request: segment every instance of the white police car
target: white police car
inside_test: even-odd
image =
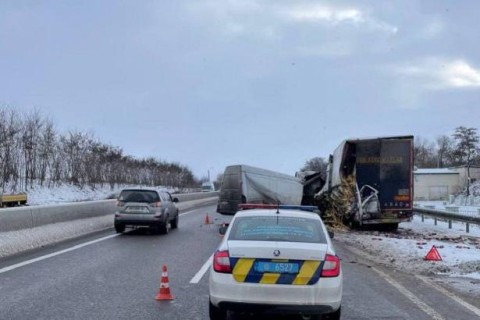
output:
[[[336,255],[328,232],[318,214],[299,210],[301,206],[241,205],[249,210],[238,211],[233,218],[218,249],[215,253],[210,273],[209,288],[210,301],[209,306],[210,320],[227,319],[227,310],[244,312],[292,314],[300,314],[314,319],[327,314],[329,319],[340,319],[342,291],[342,275],[339,259]]]

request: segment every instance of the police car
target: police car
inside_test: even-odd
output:
[[[226,231],[223,240],[214,255],[209,282],[209,312],[211,320],[227,319],[227,311],[262,313],[299,314],[305,318],[316,319],[324,315],[331,319],[340,319],[342,291],[342,273],[339,259],[336,255],[329,235],[318,213],[310,212],[316,207],[271,205],[240,205],[245,209],[236,213]]]

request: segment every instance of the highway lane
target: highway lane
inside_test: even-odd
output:
[[[208,273],[199,279],[198,283],[190,283],[214,251],[220,240],[216,225],[204,225],[205,216],[208,211],[211,220],[217,224],[230,219],[214,213],[215,207],[209,206],[190,211],[181,216],[179,230],[173,230],[166,236],[136,231],[117,236],[111,230],[11,259],[0,261],[0,319],[208,319]],[[342,260],[345,279],[342,319],[474,319],[480,318],[469,310],[413,276],[375,266],[337,242],[336,247]],[[168,265],[171,290],[176,299],[171,302],[160,302],[153,300],[158,290],[162,264]],[[2,273],[1,269],[17,263],[83,244],[90,243],[82,247]],[[231,315],[230,319],[256,319],[247,315]],[[256,317],[263,320],[269,317]],[[91,243],[95,238],[100,241]]]
[[[415,275],[404,273],[398,270],[391,270],[381,266],[375,265],[339,242],[335,242],[337,253],[342,259],[342,265],[344,273],[343,315],[341,319],[451,319],[462,320],[480,319],[480,313],[475,314],[462,305],[433,288]],[[480,308],[480,303],[477,302],[476,308]]]

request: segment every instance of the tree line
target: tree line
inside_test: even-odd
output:
[[[479,136],[477,132],[477,128],[470,127],[458,126],[451,135],[440,135],[433,141],[417,136],[414,142],[414,155],[415,165],[419,168],[442,168],[460,166],[464,165],[468,166],[475,165],[480,165],[480,151]]]
[[[71,183],[81,187],[90,186],[94,187],[109,184],[112,188],[116,184],[133,184],[153,186],[186,187],[198,186],[198,182],[189,168],[176,162],[168,162],[159,160],[153,157],[139,159],[125,154],[121,148],[102,142],[91,134],[78,131],[71,131],[65,134],[58,133],[53,122],[36,111],[22,113],[10,108],[0,107],[0,174],[1,192],[26,190],[36,184],[49,187],[63,183]]]

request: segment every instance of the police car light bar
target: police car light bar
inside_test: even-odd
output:
[[[238,208],[242,210],[253,209],[277,209],[296,210],[300,210],[304,211],[315,212],[319,210],[318,207],[314,206],[298,205],[285,205],[267,204],[263,204],[247,203],[245,204],[239,204]]]

